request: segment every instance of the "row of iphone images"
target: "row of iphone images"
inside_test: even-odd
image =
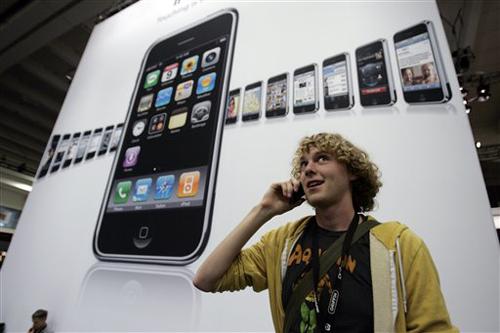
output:
[[[116,125],[111,125],[104,128],[100,128],[83,132],[79,132],[72,134],[54,135],[50,141],[41,163],[37,179],[43,177],[49,173],[53,173],[57,171],[61,168],[66,168],[72,164],[77,164],[85,160],[91,160],[96,156],[100,156],[109,152],[113,152],[117,149],[123,130],[123,123]]]
[[[399,75],[405,101],[410,104],[441,103],[448,101],[451,97],[451,91],[444,68],[434,28],[431,21],[425,21],[397,33],[393,37]],[[360,104],[365,107],[393,105],[397,99],[392,73],[388,42],[383,38],[355,49],[355,55],[359,92]],[[326,59],[322,63],[322,84],[324,108],[329,111],[353,108],[355,102],[352,86],[351,63],[349,53],[343,53]],[[313,113],[319,109],[318,65],[314,63],[297,69],[293,73],[293,110],[295,114]],[[241,88],[230,91],[226,114],[226,125],[237,122],[240,112],[242,121],[258,120],[261,116],[262,110],[263,81],[259,81],[245,86],[242,99]],[[264,100],[266,117],[278,117],[288,115],[289,73],[284,73],[267,79],[267,89]]]

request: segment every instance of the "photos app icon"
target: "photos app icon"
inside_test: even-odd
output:
[[[181,71],[181,75],[186,75],[193,72],[197,70],[198,64],[199,56],[197,55],[186,59],[183,61]]]

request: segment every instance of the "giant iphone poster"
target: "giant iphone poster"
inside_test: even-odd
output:
[[[44,175],[36,181],[26,203],[0,274],[0,321],[6,323],[6,332],[25,332],[32,326],[30,315],[39,307],[49,310],[48,326],[54,332],[274,331],[267,291],[256,292],[249,288],[242,291],[212,294],[198,291],[191,282],[196,271],[209,254],[260,200],[271,183],[289,179],[293,154],[301,137],[320,132],[338,132],[366,151],[381,170],[383,184],[372,215],[380,221],[401,221],[423,238],[433,255],[452,322],[463,331],[499,331],[498,247],[475,149],[438,10],[434,1],[396,2],[214,2],[197,0],[137,2],[95,26],[47,146],[47,157],[41,167]],[[267,231],[315,212],[307,203],[272,219],[257,231],[247,245],[257,242]],[[179,40],[171,39],[223,12],[237,13],[236,20],[198,30],[195,35]],[[111,140],[110,124],[124,123],[120,141],[113,139],[114,152],[100,154]],[[87,155],[70,149],[78,132]],[[451,94],[429,95],[427,91],[449,87]],[[65,168],[66,161],[75,154],[82,161]],[[474,289],[463,267],[474,274]],[[424,22],[423,31],[412,30]]]

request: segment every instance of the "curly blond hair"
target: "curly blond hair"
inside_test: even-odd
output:
[[[319,150],[333,155],[337,161],[344,164],[349,172],[357,178],[351,182],[353,202],[354,207],[357,212],[366,212],[374,209],[374,199],[382,184],[380,180],[380,173],[378,168],[374,163],[370,161],[368,154],[354,145],[339,134],[327,133],[320,133],[305,137],[301,140],[292,160],[292,177],[299,179],[301,158],[314,147]]]

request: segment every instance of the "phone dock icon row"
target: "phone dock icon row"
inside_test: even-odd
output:
[[[167,200],[171,198],[175,188],[176,180],[174,175],[165,175],[157,177],[153,194],[153,178],[142,178],[135,181],[135,185],[132,181],[125,181],[119,182],[116,186],[113,202],[118,205],[127,203],[131,200],[133,202],[143,202],[152,200]],[[195,197],[198,193],[200,177],[200,171],[193,171],[191,172],[186,172],[181,174],[178,183],[176,195],[179,198]]]

